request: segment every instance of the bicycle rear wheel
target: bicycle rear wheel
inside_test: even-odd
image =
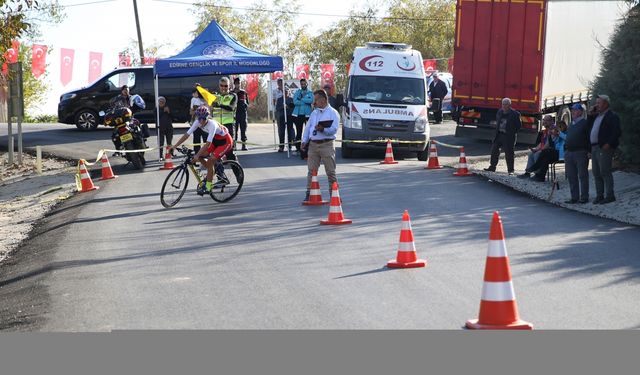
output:
[[[218,188],[212,188],[210,195],[214,201],[222,203],[227,202],[234,198],[240,191],[243,185],[244,179],[244,172],[242,166],[237,161],[231,160],[226,160],[222,162],[225,169],[225,174],[230,183]]]
[[[165,180],[162,187],[160,198],[162,205],[167,208],[171,208],[177,204],[183,196],[188,185],[189,177],[188,169],[183,166],[178,166],[171,171]]]

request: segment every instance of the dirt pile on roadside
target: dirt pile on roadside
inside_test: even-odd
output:
[[[48,212],[54,205],[70,196],[75,190],[74,166],[70,162],[48,157],[43,157],[42,164],[42,174],[36,174],[36,158],[28,154],[23,154],[23,165],[9,165],[7,152],[0,152],[0,262],[25,239],[26,239],[34,224]]]

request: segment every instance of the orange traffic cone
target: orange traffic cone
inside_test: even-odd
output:
[[[81,188],[78,192],[85,192],[95,190],[100,188],[94,185],[88,171],[87,170],[85,164],[85,162],[82,158],[79,162],[79,172],[81,183]]]
[[[479,319],[468,320],[465,325],[468,329],[514,329],[529,330],[533,329],[533,325],[519,319],[505,242],[503,227],[498,212],[494,212],[489,235],[489,247],[487,256],[479,315]]]
[[[436,146],[435,141],[432,140],[430,143],[430,147],[428,163],[427,167],[424,169],[441,169],[442,167],[439,163],[438,159],[437,150]]]
[[[394,160],[393,152],[392,147],[391,140],[389,140],[388,139],[386,149],[385,158],[384,160],[379,163],[381,164],[397,164],[398,162]]]
[[[466,156],[465,154],[464,147],[461,147],[458,169],[453,175],[458,176],[470,176],[473,174],[469,172],[466,160]]]
[[[159,168],[159,170],[169,170],[174,169],[174,166],[172,162],[172,158],[171,153],[167,151],[165,155],[165,159],[163,167]]]
[[[303,205],[311,205],[309,206],[324,205],[330,202],[323,200],[321,194],[320,187],[317,176],[317,170],[312,170],[312,177],[308,200],[302,202]]]
[[[330,207],[328,218],[327,220],[321,220],[320,223],[327,225],[332,225],[351,224],[353,220],[345,219],[341,207],[341,200],[339,195],[338,186],[335,181],[332,186],[331,202]]]
[[[414,268],[425,267],[427,263],[424,259],[418,259],[415,247],[413,234],[409,215],[406,209],[403,214],[402,223],[402,228],[401,230],[396,260],[391,260],[387,263],[387,267],[392,268]]]
[[[117,178],[118,176],[114,174],[110,165],[106,152],[102,154],[101,163],[101,176],[100,180],[105,180]]]

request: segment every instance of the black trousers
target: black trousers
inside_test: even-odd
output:
[[[442,121],[442,99],[440,98],[433,98],[432,101],[432,109],[434,116],[434,122],[437,123],[441,123]]]
[[[159,132],[160,134],[159,142],[160,148],[160,157],[164,157],[164,154],[166,154],[164,147],[165,143],[165,138],[166,140],[166,144],[168,145],[172,145],[172,139],[174,130],[172,126],[160,126]]]
[[[235,123],[231,123],[227,124],[222,124],[228,131],[232,138],[233,140],[235,132],[234,131]],[[236,160],[236,157],[234,153],[235,145],[234,143],[234,145],[226,155],[228,160]]]
[[[304,126],[308,120],[308,117],[304,116],[295,116],[297,117],[293,117],[293,119],[295,126],[296,130],[295,141],[296,147],[298,150],[300,149],[301,139],[304,127]]]
[[[506,133],[499,133],[495,140],[493,141],[491,151],[490,167],[494,169],[496,168],[501,150],[504,151],[508,172],[514,172],[514,148],[516,143],[515,139],[510,139]]]
[[[247,118],[246,114],[244,115],[240,115],[236,114],[235,130],[235,134],[234,141],[237,141],[238,133],[240,133],[242,142],[246,142],[247,138],[246,136],[247,124]]]
[[[295,139],[295,135],[294,130],[292,118],[288,116],[285,124],[284,114],[279,114],[277,117],[278,130],[279,140],[280,145],[279,148],[284,150],[285,138],[285,126],[286,124],[288,146],[291,147]]]

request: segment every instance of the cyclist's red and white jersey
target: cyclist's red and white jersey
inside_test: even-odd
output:
[[[229,135],[227,128],[223,126],[215,120],[209,119],[205,125],[201,126],[200,121],[196,119],[196,120],[187,132],[188,135],[191,135],[199,126],[204,132],[208,133],[207,142],[213,142],[213,140],[219,141],[226,140]]]

